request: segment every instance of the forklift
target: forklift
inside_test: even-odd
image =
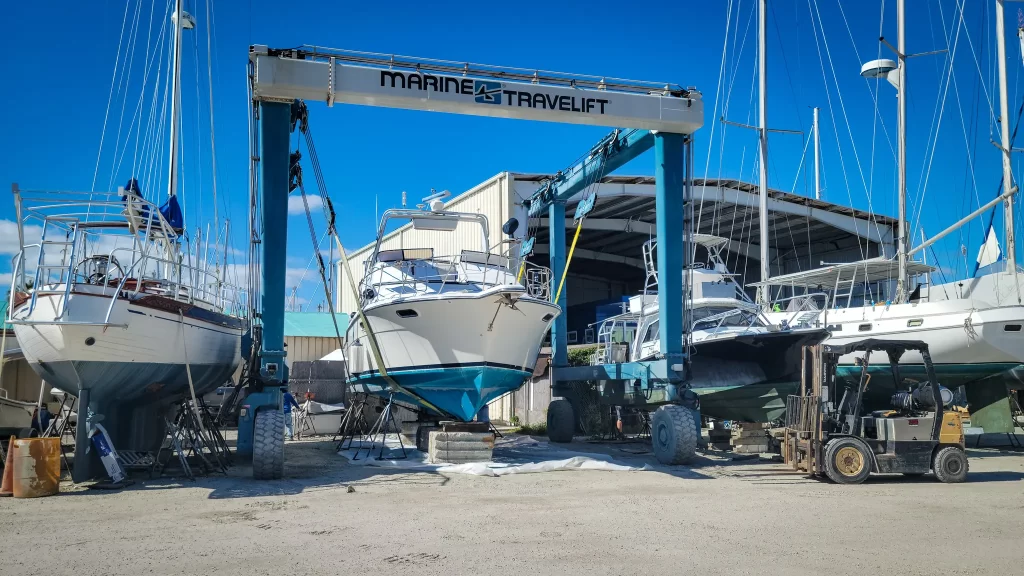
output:
[[[867,339],[847,344],[822,346],[820,389],[811,397],[820,412],[815,419],[818,441],[814,442],[810,470],[841,484],[858,484],[874,473],[920,476],[932,471],[939,481],[946,483],[965,482],[969,468],[960,413],[951,408],[953,394],[937,382],[927,343],[920,341]],[[891,396],[891,409],[863,413],[864,395],[871,383],[870,357],[876,353],[886,353],[897,392]],[[927,380],[923,382],[900,378],[900,360],[907,351],[918,353],[922,359]],[[836,375],[840,358],[850,354],[863,354],[856,359],[861,374],[855,383]],[[874,372],[879,376],[878,367],[876,363]]]

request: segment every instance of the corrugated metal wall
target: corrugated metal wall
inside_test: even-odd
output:
[[[515,413],[515,392],[510,392],[488,403],[490,420],[496,422],[508,423]]]
[[[2,369],[3,373],[2,384],[8,398],[28,402],[34,402],[38,400],[41,379],[31,368],[26,360],[22,359],[4,361]]]
[[[452,211],[483,214],[489,219],[488,246],[494,246],[502,240],[501,227],[514,209],[514,199],[509,192],[509,173],[505,172],[495,176],[474,188],[454,198],[445,207]],[[433,248],[435,256],[456,255],[463,250],[481,250],[481,238],[479,225],[461,221],[454,232],[415,230],[408,224],[389,234],[382,243],[382,249],[413,248]],[[344,275],[344,268],[339,263],[337,292],[339,296],[338,308],[341,312],[350,313],[356,309],[356,300]],[[348,255],[349,263],[356,285],[363,278],[365,261],[372,255],[375,244],[371,243]],[[525,228],[525,222],[521,222],[519,235]]]
[[[341,347],[339,340],[335,337],[326,338],[320,337],[293,337],[285,336],[285,342],[287,349],[287,358],[290,363],[304,361],[318,360]]]

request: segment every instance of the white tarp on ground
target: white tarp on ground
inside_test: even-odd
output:
[[[426,454],[406,446],[406,458],[401,460],[401,447],[393,435],[387,439],[384,452],[385,459],[377,460],[380,443],[368,454],[369,442],[360,450],[352,449],[339,451],[351,464],[444,473],[453,473],[495,477],[513,474],[582,470],[615,471],[637,471],[652,470],[650,466],[637,467],[617,463],[608,455],[576,452],[525,436],[512,436],[496,440],[492,461],[461,464],[430,464]]]
[[[341,412],[344,410],[344,404],[327,404],[306,399],[301,406],[303,410],[310,414],[323,414]]]

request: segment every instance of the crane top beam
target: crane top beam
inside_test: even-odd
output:
[[[257,101],[281,101],[304,100],[354,104],[599,126],[635,128],[685,134],[691,134],[703,125],[703,105],[699,91],[672,85],[478,65],[309,47],[279,50],[253,44],[250,48],[250,60],[253,65],[253,95]]]
[[[559,172],[549,181],[540,187],[524,204],[528,207],[530,217],[539,217],[545,213],[552,203],[567,201],[590,185],[598,182],[601,178],[617,169],[653,147],[655,142],[654,133],[648,130],[617,130],[603,138],[585,154],[565,170]]]

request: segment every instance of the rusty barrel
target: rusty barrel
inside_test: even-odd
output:
[[[54,495],[58,493],[60,477],[60,438],[28,438],[26,439],[16,439],[12,444],[11,451],[13,455],[13,497],[18,498],[30,498]]]

